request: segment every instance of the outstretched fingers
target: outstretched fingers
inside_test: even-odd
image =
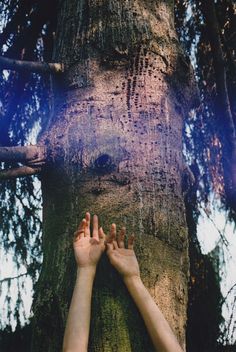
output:
[[[74,232],[74,235],[73,240],[76,241],[78,240],[76,239],[79,239],[85,236],[85,232],[86,224],[87,223],[85,217],[81,222],[77,230],[77,231]]]
[[[124,227],[123,226],[119,234],[116,239],[116,225],[112,223],[111,228],[109,235],[106,238],[106,242],[108,251],[115,250],[121,248],[125,248],[125,242],[126,228]],[[129,238],[128,240],[128,244],[127,249],[133,250],[134,246],[134,241],[135,237],[133,233]]]
[[[113,223],[111,226],[109,235],[108,235],[106,239],[106,243],[109,243],[114,242],[112,241],[116,239],[116,224]]]
[[[99,238],[100,241],[104,242],[106,238],[106,236],[104,232],[102,227],[101,226],[98,230],[98,234]]]
[[[111,253],[114,249],[113,242],[109,243],[107,241],[106,245],[107,249],[107,254]]]
[[[93,238],[98,240],[99,239],[98,226],[98,217],[99,216],[95,215],[93,217],[93,232],[92,236]]]
[[[125,244],[124,241],[126,229],[127,228],[123,227],[122,228],[118,236],[117,242],[119,247],[121,248],[125,248]]]
[[[133,250],[134,246],[135,235],[133,234],[129,237],[128,242],[128,249],[129,249]]]
[[[85,230],[85,237],[88,237],[86,236],[90,237],[90,219],[91,217],[89,212],[86,212],[85,217],[86,221]]]
[[[111,226],[110,232],[110,236],[112,240],[116,239],[116,225],[114,222]]]
[[[115,241],[117,246],[116,237],[116,224],[113,223],[111,226],[109,235],[107,236],[106,240],[107,252],[108,254],[112,252],[116,247],[115,247],[114,243]]]
[[[113,248],[116,250],[119,248],[118,245],[117,241],[115,240],[111,243],[113,243]]]

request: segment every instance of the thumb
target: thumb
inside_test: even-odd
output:
[[[106,243],[107,251],[108,256],[109,254],[110,253],[113,251],[113,243]]]

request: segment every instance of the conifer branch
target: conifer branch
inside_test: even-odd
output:
[[[25,165],[24,166],[20,166],[16,168],[11,168],[0,171],[0,180],[9,179],[33,175],[40,173],[43,165],[46,163],[47,152],[45,147],[43,146],[32,145],[32,146],[3,147],[0,147],[0,162],[5,162],[14,163],[19,162]]]
[[[27,61],[11,59],[9,58],[0,56],[0,68],[3,69],[7,69],[17,71],[28,71],[38,73],[52,73],[56,74],[65,72],[64,71],[64,65],[61,63],[49,63],[43,62]]]
[[[28,164],[33,164],[40,163],[38,162],[44,163],[46,159],[46,148],[43,146],[32,145],[28,146],[24,146],[4,147],[0,147],[0,162],[20,162]]]
[[[41,167],[35,168],[28,166],[22,166],[17,168],[12,168],[0,171],[0,180],[3,180],[15,178],[29,176],[37,174],[41,172]]]
[[[26,272],[21,274],[20,274],[16,276],[11,277],[7,277],[3,279],[0,280],[0,284],[4,282],[9,282],[9,281],[17,279],[24,276],[28,275],[28,273]]]

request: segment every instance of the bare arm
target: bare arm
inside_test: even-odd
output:
[[[118,271],[122,276],[126,286],[137,306],[142,316],[155,348],[158,352],[183,352],[167,321],[149,293],[145,287],[140,277],[139,265],[133,249],[134,236],[131,236],[128,241],[128,248],[126,249],[124,245],[125,230],[123,227],[116,241],[116,227],[113,223],[111,233],[107,240],[107,254],[111,263]]]
[[[162,313],[145,287],[140,277],[131,277],[124,279],[124,281],[141,314],[143,318],[148,331],[155,347],[157,351],[164,352],[184,352],[181,348],[168,323],[164,317]]]
[[[86,212],[86,218],[81,223],[74,237],[74,251],[77,264],[77,276],[75,286],[67,320],[63,343],[63,352],[86,352],[88,347],[88,342],[90,322],[92,289],[94,278],[96,271],[96,266],[105,248],[104,241],[105,238],[101,229],[98,230],[98,219],[96,215],[93,218],[93,233],[91,238],[90,233],[90,214]]]

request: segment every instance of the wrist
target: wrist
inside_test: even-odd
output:
[[[132,275],[124,276],[123,279],[124,282],[127,287],[136,285],[142,283],[142,282],[141,278],[139,274],[135,275]]]
[[[94,277],[96,273],[96,266],[92,265],[94,266],[78,266],[77,269],[77,276],[81,275],[85,275],[90,277]]]

